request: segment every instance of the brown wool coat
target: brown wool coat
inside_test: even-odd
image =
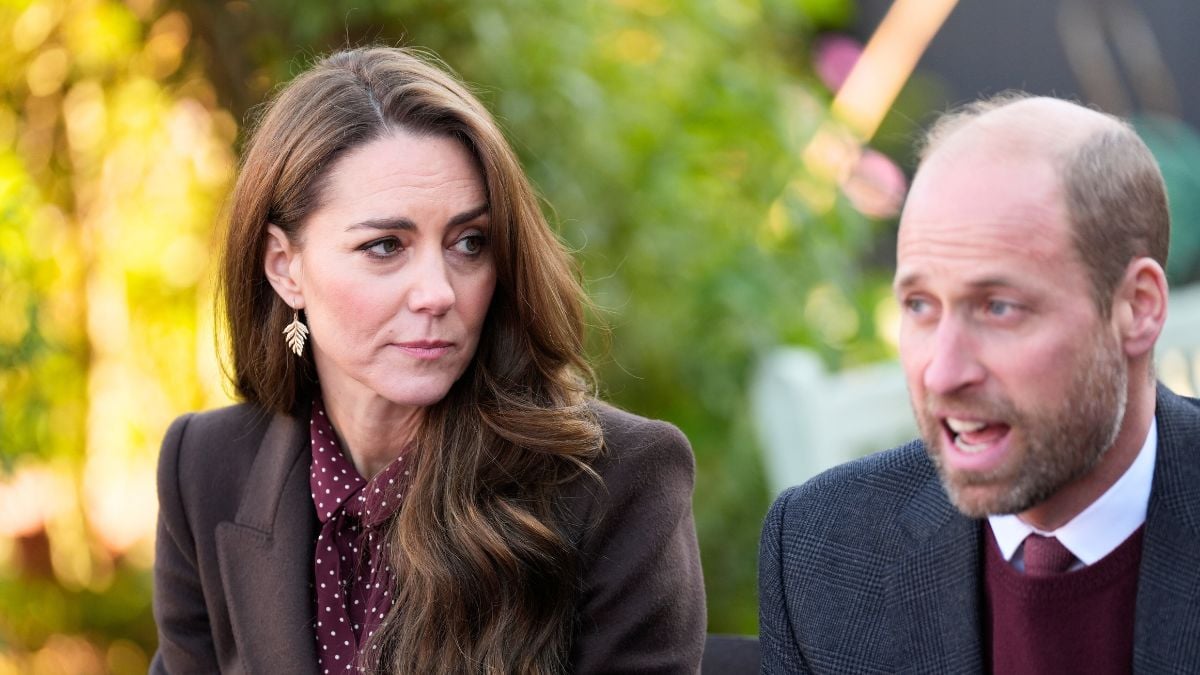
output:
[[[310,456],[306,421],[242,405],[205,413],[184,415],[174,422],[165,436],[157,474],[160,508],[156,549],[154,608],[160,643],[150,673],[317,673],[314,606],[311,590],[313,548],[318,527],[308,481]],[[605,483],[602,489],[580,485],[567,493],[571,510],[590,526],[571,533],[581,552],[584,572],[571,659],[574,673],[696,673],[702,653],[706,626],[704,592],[691,504],[695,463],[688,442],[676,428],[598,403],[595,408],[603,428],[606,452],[594,465]]]

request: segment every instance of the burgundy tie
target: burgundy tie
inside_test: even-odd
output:
[[[1066,572],[1076,557],[1054,537],[1046,537],[1031,533],[1024,541],[1024,562],[1026,574],[1040,577],[1049,576]]]

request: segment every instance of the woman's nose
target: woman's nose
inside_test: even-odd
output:
[[[442,315],[451,309],[455,302],[455,292],[451,280],[447,262],[440,250],[416,257],[415,265],[410,268],[413,275],[410,284],[408,299],[409,309],[414,312]]]

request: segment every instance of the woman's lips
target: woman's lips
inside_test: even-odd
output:
[[[395,344],[401,351],[415,358],[423,360],[435,360],[449,353],[454,348],[454,343],[440,340],[418,340],[416,341],[409,341]]]

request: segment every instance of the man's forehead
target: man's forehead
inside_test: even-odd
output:
[[[944,162],[936,158],[914,182],[902,215],[897,244],[898,279],[902,269],[923,269],[931,273],[945,264],[1004,272],[1004,268],[1016,264],[1030,272],[1029,263],[1040,265],[1052,264],[1070,254],[1073,250],[1069,217],[1056,168],[1045,158],[1024,158],[986,152],[982,147],[980,152],[968,153]]]
[[[1027,227],[1056,227],[1066,224],[1068,217],[1059,171],[1047,158],[1023,157],[988,152],[985,146],[976,151],[932,158],[914,180],[901,214],[899,235],[901,246],[907,236],[914,233],[949,229],[952,236],[957,230],[969,237],[989,236],[992,229],[1000,230]]]
[[[952,217],[909,218],[903,222],[898,234],[897,249],[902,256],[910,250],[921,251],[936,250],[950,255],[959,249],[985,249],[1008,250],[1035,255],[1040,251],[1055,250],[1061,245],[1072,243],[1070,227],[1061,221],[1062,210],[1030,203],[1002,211],[991,211],[980,209],[974,212],[954,213]]]
[[[953,222],[916,222],[902,229],[898,242],[896,280],[939,276],[952,270],[956,276],[965,273],[981,285],[1001,285],[1001,280],[1027,274],[1035,274],[1073,259],[1074,248],[1068,231],[1051,223],[1046,226],[1032,220],[1005,222],[988,220]]]

